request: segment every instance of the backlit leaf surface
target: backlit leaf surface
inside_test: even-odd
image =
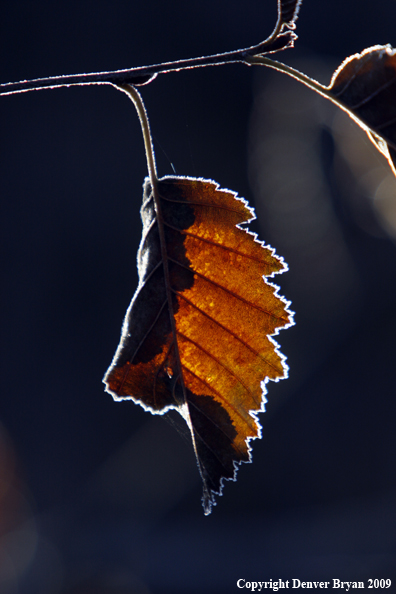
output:
[[[120,344],[104,380],[108,391],[117,399],[131,399],[153,413],[164,413],[172,407],[180,412],[189,426],[199,469],[203,482],[203,502],[205,513],[210,513],[215,493],[221,494],[222,479],[235,479],[237,464],[250,461],[249,441],[260,436],[260,426],[254,413],[264,409],[264,384],[270,379],[275,381],[287,376],[287,368],[272,336],[292,323],[286,302],[275,293],[277,288],[262,278],[285,271],[286,266],[273,250],[257,240],[255,235],[237,226],[255,217],[251,208],[231,191],[221,189],[212,181],[191,178],[165,177],[158,181],[158,199],[154,197],[149,181],[145,182],[142,209],[143,233],[138,255],[139,285],[126,315]]]
[[[351,56],[344,61],[334,74],[329,89],[334,97],[343,103],[359,125],[365,129],[371,139],[377,147],[388,159],[395,173],[396,147],[396,50],[389,45],[382,46],[378,45],[365,49],[362,53]]]

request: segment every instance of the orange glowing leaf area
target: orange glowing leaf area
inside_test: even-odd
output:
[[[142,208],[143,233],[138,255],[139,284],[125,317],[120,344],[104,380],[107,390],[116,400],[131,399],[153,413],[161,414],[172,408],[178,410],[188,424],[203,485],[203,505],[206,515],[213,509],[215,494],[221,494],[223,479],[234,480],[239,462],[251,462],[249,441],[260,436],[261,428],[255,413],[264,411],[266,383],[270,379],[275,381],[287,377],[287,367],[272,336],[293,323],[287,302],[277,295],[277,287],[265,279],[288,269],[282,259],[275,255],[274,250],[257,240],[256,236],[240,225],[254,218],[253,210],[230,190],[223,190],[213,181],[181,177],[164,177],[157,181],[157,188],[153,191],[149,179],[145,181]]]

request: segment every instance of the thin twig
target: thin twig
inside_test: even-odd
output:
[[[206,56],[127,69],[95,73],[87,73],[34,79],[2,84],[0,86],[0,95],[9,95],[24,92],[43,89],[52,89],[61,87],[78,86],[94,84],[113,84],[120,87],[127,84],[142,85],[152,81],[160,73],[177,72],[188,69],[234,63],[248,63],[247,58],[257,55],[282,50],[293,46],[296,36],[292,31],[287,31],[278,36],[280,25],[279,19],[272,34],[264,41],[248,48]]]

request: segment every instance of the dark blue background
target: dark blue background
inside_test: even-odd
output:
[[[254,463],[240,468],[237,484],[228,483],[211,516],[204,518],[200,504],[201,487],[188,434],[180,436],[172,426],[129,402],[114,403],[100,382],[117,346],[122,320],[137,283],[135,256],[140,238],[139,206],[146,168],[140,129],[132,106],[124,95],[105,85],[20,94],[0,99],[1,135],[1,365],[2,481],[5,486],[0,493],[2,559],[0,565],[0,591],[9,594],[116,594],[237,593],[236,580],[396,578],[395,431],[396,246],[388,236],[367,234],[346,212],[341,194],[333,189],[334,211],[359,276],[359,293],[351,324],[333,310],[331,328],[318,317],[316,334],[291,272],[306,264],[298,250],[283,253],[266,221],[260,218],[255,228],[291,263],[290,280],[281,278],[282,292],[293,301],[297,325],[278,337],[291,369],[289,381],[269,386],[267,413],[262,415],[263,439],[254,443]],[[271,32],[276,17],[275,0],[172,2],[94,1],[3,1],[0,6],[1,82],[61,74],[117,69],[230,50],[257,43]],[[142,90],[154,134],[160,175],[176,173],[212,178],[255,203],[248,174],[248,131],[254,91],[267,75],[239,64],[163,75]],[[336,67],[347,55],[379,42],[396,45],[394,0],[375,4],[358,0],[304,1],[299,18],[297,48],[278,56],[287,61],[321,56]],[[324,135],[324,163],[331,168],[333,140]]]

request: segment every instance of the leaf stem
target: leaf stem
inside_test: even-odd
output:
[[[143,135],[148,170],[157,221],[159,238],[160,242],[166,294],[171,328],[173,339],[173,345],[178,374],[175,381],[180,381],[183,395],[183,400],[178,399],[174,392],[175,400],[180,412],[187,422],[193,435],[188,415],[183,414],[183,407],[186,402],[186,392],[183,377],[180,372],[181,368],[181,362],[177,339],[176,325],[174,314],[167,248],[160,197],[158,189],[158,182],[155,158],[149,122],[143,100],[139,92],[134,86],[129,84],[119,85],[113,83],[113,86],[127,94],[133,102],[137,111],[139,118]]]
[[[253,56],[246,59],[246,62],[252,65],[263,65],[288,75],[297,80],[312,90],[313,90],[336,105],[344,111],[348,113],[348,115],[362,127],[369,129],[350,109],[331,92],[331,83],[329,86],[325,86],[307,75],[281,62],[276,61],[264,56]]]
[[[266,66],[287,74],[312,89],[326,97],[333,100],[334,98],[329,96],[328,87],[323,86],[319,82],[305,74],[281,62],[268,58],[265,56],[253,56],[246,59],[249,64],[253,65],[257,64]]]
[[[119,85],[113,83],[114,87],[122,91],[128,95],[134,104],[139,118],[143,136],[144,143],[149,177],[151,185],[153,189],[157,187],[157,175],[155,157],[149,122],[143,100],[139,92],[134,86],[129,84]]]

